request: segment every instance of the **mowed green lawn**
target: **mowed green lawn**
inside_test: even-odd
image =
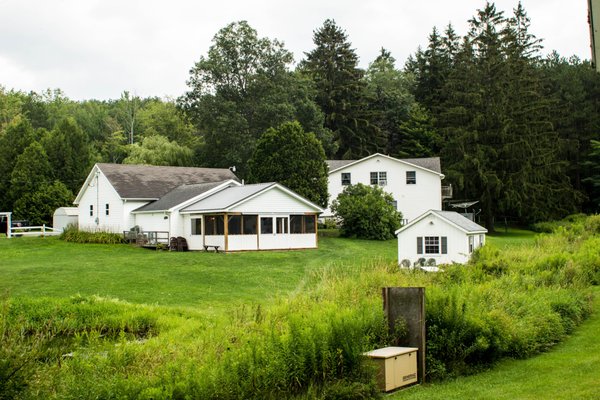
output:
[[[392,262],[397,260],[397,241],[371,241],[333,237],[319,237],[319,249],[306,250],[223,253],[188,252],[184,253],[148,250],[127,245],[98,245],[67,243],[55,238],[20,238],[0,238],[0,293],[6,293],[10,296],[53,297],[67,297],[77,295],[96,295],[120,299],[133,303],[192,307],[208,312],[222,310],[240,303],[265,302],[277,295],[283,295],[296,289],[308,270],[333,264],[356,265],[376,259]],[[499,247],[527,244],[534,236],[533,232],[512,230],[507,233],[501,232],[487,239]]]
[[[188,252],[184,253],[148,250],[127,245],[92,245],[67,243],[55,238],[22,238],[0,239],[0,292],[8,292],[9,296],[54,297],[65,297],[81,294],[116,298],[133,303],[157,304],[171,306],[190,306],[208,312],[222,310],[238,303],[266,302],[275,296],[291,292],[298,286],[307,271],[317,267],[333,264],[350,264],[363,263],[374,258],[393,262],[397,257],[397,246],[394,240],[382,242],[328,237],[319,238],[319,248],[310,250],[230,253]]]
[[[492,370],[472,376],[460,378],[450,382],[417,386],[396,393],[392,398],[396,400],[447,399],[506,399],[528,399],[532,400],[543,399],[565,400],[584,399],[600,399],[600,341],[598,337],[600,330],[600,288],[595,288],[594,312],[591,317],[578,328],[571,337],[551,351],[526,360],[507,360],[502,362]]]

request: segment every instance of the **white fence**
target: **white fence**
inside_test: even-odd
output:
[[[22,236],[56,236],[61,234],[62,230],[55,229],[51,227],[45,225],[39,226],[15,227],[8,228],[7,233],[7,237],[9,238],[13,236],[17,237]]]

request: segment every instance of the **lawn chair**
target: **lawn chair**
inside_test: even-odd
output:
[[[169,241],[169,251],[178,251],[178,242],[177,237],[171,237]]]

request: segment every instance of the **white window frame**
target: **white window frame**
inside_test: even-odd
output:
[[[416,171],[406,171],[406,184],[416,184]],[[409,178],[409,174],[411,175]]]
[[[342,172],[341,175],[341,185],[343,186],[347,186],[351,185],[351,173],[349,172]],[[348,179],[345,179],[346,178]]]
[[[373,185],[386,186],[387,184],[387,171],[373,171],[371,172],[370,173],[370,184]]]

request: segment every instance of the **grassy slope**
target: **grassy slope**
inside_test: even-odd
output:
[[[570,338],[550,352],[525,360],[509,360],[502,362],[491,371],[445,383],[417,386],[397,393],[391,398],[400,400],[429,399],[552,399],[560,400],[581,399],[598,399],[600,392],[600,342],[597,336],[600,331],[600,288],[595,288],[595,297],[594,312],[590,318],[582,324]]]
[[[10,296],[53,297],[68,297],[76,294],[112,297],[136,303],[199,307],[206,311],[222,310],[237,302],[263,302],[277,294],[285,294],[295,289],[309,269],[332,263],[355,264],[376,257],[391,261],[396,259],[396,241],[380,242],[334,238],[320,238],[319,249],[315,250],[256,252],[221,254],[197,252],[179,253],[154,251],[122,245],[90,245],[66,243],[54,238],[15,238],[0,240],[0,293],[8,291]]]

